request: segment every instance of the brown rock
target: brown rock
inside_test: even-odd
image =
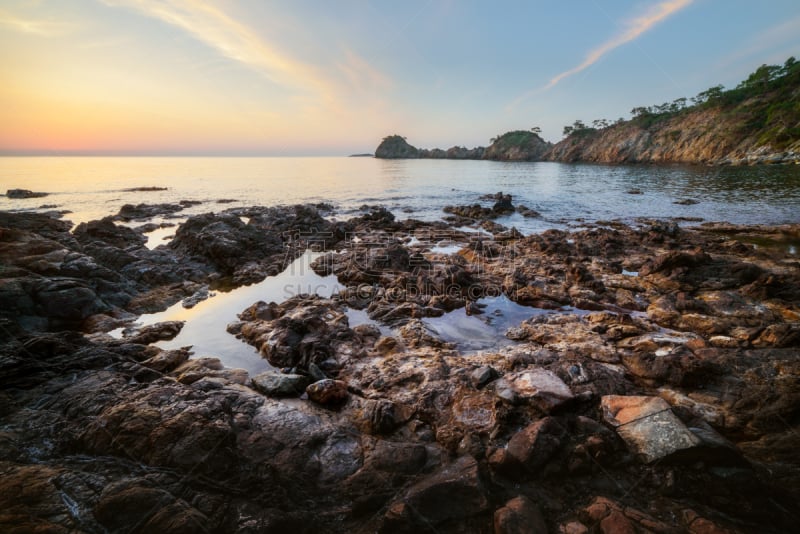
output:
[[[525,496],[519,496],[510,500],[501,508],[496,511],[494,515],[494,530],[495,534],[546,534],[548,531],[541,512],[538,507]]]
[[[538,471],[556,452],[561,447],[561,443],[567,432],[555,417],[546,417],[541,420],[528,426],[515,434],[508,443],[506,455],[506,461],[512,461],[532,472]]]
[[[384,517],[380,532],[416,532],[423,528],[430,528],[445,522],[452,526],[454,522],[464,526],[470,523],[472,517],[485,512],[488,507],[488,503],[475,459],[468,456],[463,456],[454,462],[446,466],[409,488],[400,499],[391,504]]]
[[[306,389],[306,393],[309,399],[319,404],[329,406],[338,405],[343,403],[348,399],[347,385],[341,381],[330,379],[324,379],[309,385]]]

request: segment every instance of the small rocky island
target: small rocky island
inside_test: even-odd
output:
[[[0,212],[0,470],[0,530],[48,532],[660,532],[787,532],[796,528],[800,480],[800,261],[791,248],[800,241],[800,226],[740,226],[718,223],[687,228],[668,220],[640,220],[630,227],[615,220],[527,236],[497,223],[498,214],[521,211],[509,194],[476,198],[476,206],[451,206],[443,222],[399,221],[382,206],[367,206],[354,218],[332,221],[330,205],[237,208],[183,218],[168,245],[145,247],[148,216],[179,213],[186,204],[128,205],[118,214],[76,226],[43,214]],[[231,321],[220,318],[219,336],[234,335],[256,348],[274,369],[256,376],[224,366],[213,354],[193,354],[190,347],[166,351],[155,344],[180,332],[181,321],[134,328],[121,337],[107,333],[188,297],[206,298],[209,288],[247,285],[283,271],[287,263],[314,245],[327,251],[312,264],[319,275],[335,275],[343,290],[329,298],[302,294],[281,302],[254,302]],[[475,351],[431,328],[431,320],[457,314],[492,324],[501,317],[485,311],[492,301],[527,312],[494,346]],[[445,234],[458,252],[436,252],[431,245]],[[346,312],[361,309],[370,321],[354,325]],[[465,232],[464,225],[486,228],[488,233]]]

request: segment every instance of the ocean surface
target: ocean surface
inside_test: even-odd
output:
[[[388,206],[398,218],[441,219],[444,205],[477,203],[481,195],[502,191],[513,195],[515,204],[522,204],[541,213],[541,218],[524,218],[517,214],[496,220],[527,234],[553,228],[580,227],[583,223],[615,219],[635,223],[637,218],[683,218],[682,224],[698,224],[701,220],[753,224],[800,223],[800,166],[744,167],[638,166],[438,160],[381,160],[368,158],[116,158],[49,157],[45,158],[0,158],[0,192],[15,188],[49,193],[47,197],[15,200],[0,195],[0,209],[43,212],[70,211],[63,216],[76,224],[114,214],[125,204],[176,202],[190,200],[202,202],[176,214],[181,216],[242,206],[329,202],[336,208],[335,218],[355,215],[364,204]],[[212,356],[220,358],[226,366],[243,368],[254,374],[271,368],[254,349],[226,332],[226,324],[236,320],[236,315],[258,300],[281,302],[299,293],[316,293],[326,297],[341,289],[335,276],[318,277],[308,266],[316,254],[309,251],[287,267],[280,275],[226,292],[219,291],[190,310],[178,303],[163,312],[141,316],[136,324],[145,325],[168,320],[187,321],[178,337],[158,344],[166,349],[191,345],[195,357]],[[555,312],[522,307],[501,296],[484,300],[486,314],[467,316],[462,308],[425,322],[440,338],[456,343],[463,352],[494,350],[510,342],[503,336],[506,329],[535,314]],[[151,233],[148,246],[157,246],[175,230],[168,228]],[[348,310],[351,326],[371,322],[364,311]],[[442,253],[456,252],[460,245],[445,243],[432,249]],[[144,187],[167,187],[162,191],[134,191]],[[384,325],[378,325],[386,335],[392,332]]]
[[[719,167],[638,165],[622,166],[579,164],[438,160],[382,160],[371,158],[324,157],[289,158],[57,157],[0,157],[0,194],[14,187],[49,193],[48,197],[16,200],[0,196],[0,209],[45,211],[71,210],[65,217],[76,224],[116,213],[123,204],[174,202],[193,199],[204,203],[185,211],[183,215],[247,205],[269,205],[327,201],[333,203],[342,213],[354,210],[364,204],[384,204],[400,218],[441,219],[444,205],[475,203],[480,195],[502,191],[513,195],[515,204],[521,203],[543,214],[539,219],[525,219],[518,215],[497,221],[528,233],[585,221],[617,219],[631,221],[638,217],[680,217],[739,223],[777,223],[800,222],[800,166]],[[168,187],[167,191],[128,191],[139,187]],[[681,201],[697,202],[689,205],[675,204]],[[219,205],[217,200],[233,200]]]

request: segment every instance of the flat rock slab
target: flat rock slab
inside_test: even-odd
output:
[[[646,463],[650,463],[670,455],[678,451],[695,447],[701,444],[701,440],[686,427],[673,413],[668,403],[659,397],[641,396],[625,396],[609,395],[602,398],[601,404],[605,421],[614,426],[629,448],[641,455]]]
[[[502,379],[497,381],[495,388],[497,396],[514,404],[533,404],[547,413],[560,406],[574,397],[570,388],[553,372],[545,369],[534,369],[508,374]]]

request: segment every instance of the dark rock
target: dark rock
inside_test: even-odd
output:
[[[7,198],[18,199],[40,198],[43,197],[48,196],[48,193],[40,192],[34,192],[30,190],[22,189],[9,189],[6,193]]]
[[[525,496],[519,496],[510,500],[501,508],[495,511],[494,518],[494,530],[495,534],[547,534],[548,530],[541,512],[538,507]]]
[[[347,385],[343,382],[331,379],[325,379],[308,385],[305,391],[309,399],[319,404],[326,406],[334,406],[339,405],[347,401],[348,397]]]
[[[479,474],[477,462],[471,457],[463,456],[454,462],[446,466],[409,488],[400,499],[391,504],[384,517],[380,532],[417,532],[421,529],[446,523],[453,529],[453,524],[459,525],[463,528],[472,521],[472,517],[484,513],[488,507],[488,501]]]
[[[507,464],[511,469],[515,465],[520,466],[532,473],[538,473],[541,469],[559,449],[562,445],[562,441],[566,435],[566,430],[555,417],[546,417],[515,433],[508,444],[506,452]]]
[[[135,334],[129,336],[127,340],[132,343],[142,344],[146,345],[152,343],[165,340],[170,340],[176,337],[183,328],[185,321],[166,321],[143,327],[137,330]]]
[[[494,380],[499,376],[496,370],[490,366],[483,366],[473,371],[471,375],[471,380],[474,386],[479,390]]]
[[[268,371],[252,377],[251,380],[252,387],[258,391],[268,396],[280,397],[287,396],[300,396],[306,389],[310,382],[309,378],[305,375],[277,373],[277,372]]]
[[[383,159],[406,159],[419,157],[419,150],[407,143],[404,137],[397,135],[392,135],[383,139],[379,146],[375,149],[375,157]]]

